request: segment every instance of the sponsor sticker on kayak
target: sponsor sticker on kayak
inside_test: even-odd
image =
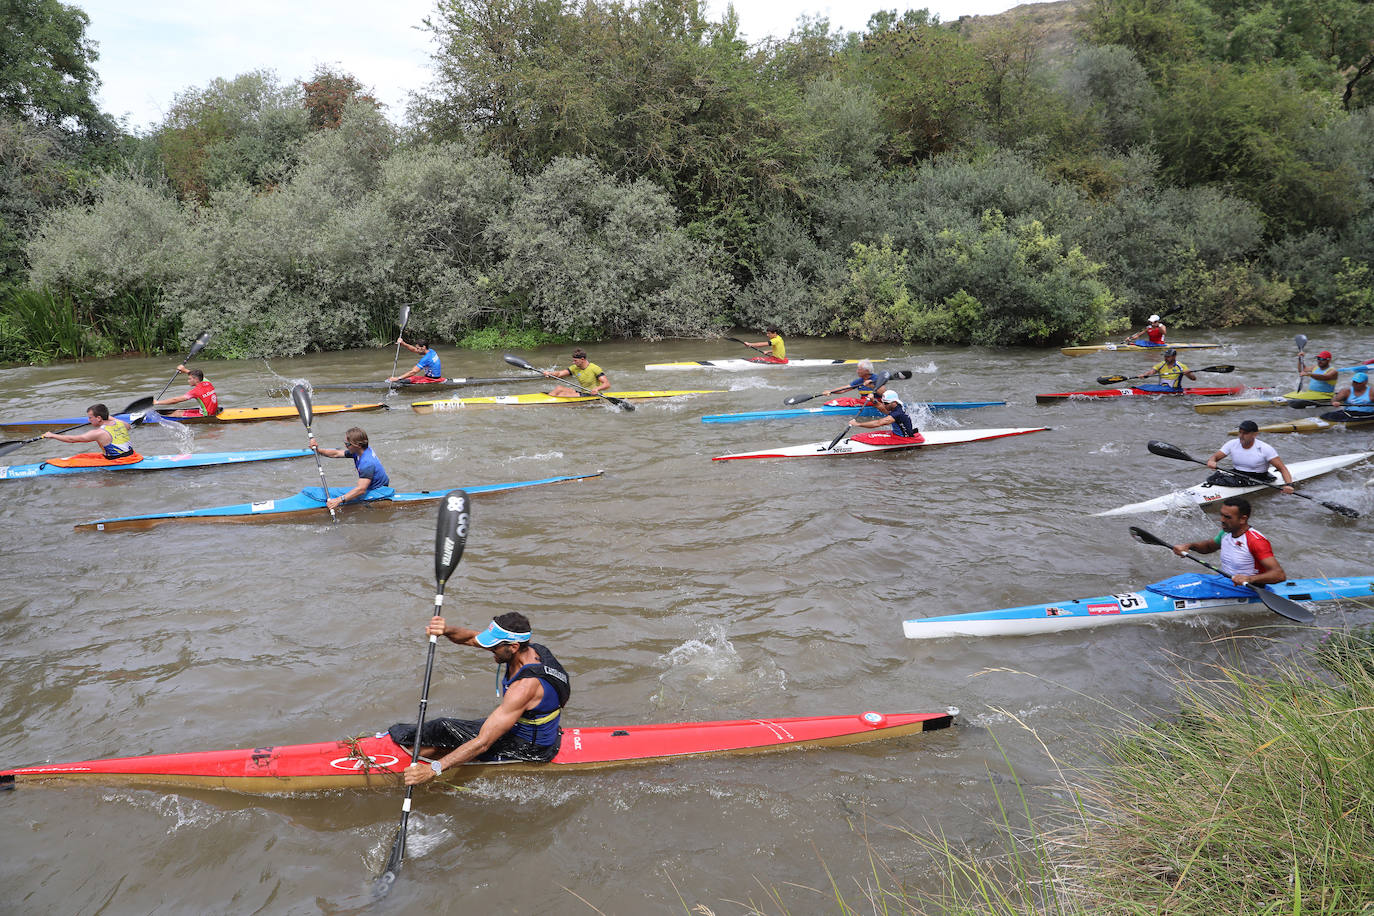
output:
[[[1086,605],[1089,615],[1120,614],[1121,609],[1120,605],[1116,602],[1110,602],[1108,603],[1099,603]]]

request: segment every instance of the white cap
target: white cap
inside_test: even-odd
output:
[[[1152,323],[1161,321],[1159,314],[1152,314],[1148,320]]]

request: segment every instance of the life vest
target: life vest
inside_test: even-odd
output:
[[[1159,325],[1151,325],[1146,330],[1147,336],[1151,344],[1158,346],[1163,344],[1165,336],[1165,329]]]
[[[498,668],[500,683],[498,693],[503,696],[513,682],[527,678],[539,678],[544,684],[543,697],[537,705],[523,714],[509,733],[513,737],[537,745],[547,746],[557,744],[560,729],[559,724],[562,709],[568,701],[571,692],[570,675],[548,648],[539,644],[529,643],[538,656],[538,662],[525,665],[508,678],[503,677],[503,668]]]

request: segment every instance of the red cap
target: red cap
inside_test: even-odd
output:
[[[1323,350],[1318,354],[1317,359],[1331,359],[1332,355],[1329,351]]]

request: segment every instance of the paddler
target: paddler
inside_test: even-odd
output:
[[[105,404],[99,403],[88,408],[86,415],[92,429],[75,435],[53,432],[44,432],[41,437],[72,444],[94,442],[101,448],[101,453],[104,458],[112,460],[130,457],[135,454],[131,442],[131,425],[125,421],[111,417]]]
[[[351,458],[354,462],[358,478],[354,486],[341,496],[328,498],[325,503],[330,510],[344,503],[357,499],[373,489],[389,486],[389,478],[375,452],[370,448],[368,434],[361,428],[355,426],[346,431],[345,438],[345,447],[341,449],[319,447],[313,435],[309,440],[310,448],[322,457],[337,458]]]
[[[1299,372],[1299,376],[1309,378],[1308,390],[1330,394],[1334,392],[1339,373],[1337,369],[1330,365],[1333,357],[1329,351],[1323,350],[1317,356],[1317,366],[1311,369],[1306,369]],[[1303,354],[1299,353],[1300,359]]]
[[[1249,526],[1250,504],[1244,497],[1232,496],[1222,500],[1220,512],[1221,531],[1214,538],[1173,546],[1174,553],[1181,557],[1190,552],[1204,554],[1221,550],[1221,570],[1234,584],[1259,586],[1285,581],[1286,575],[1274,554],[1269,540],[1257,530]]]
[[[604,371],[596,364],[590,362],[584,348],[576,348],[572,353],[572,364],[566,368],[554,370],[543,370],[545,377],[556,378],[570,377],[587,390],[594,392],[603,392],[609,390],[611,385]],[[583,397],[586,393],[566,386],[556,386],[547,393],[554,397]]]
[[[203,371],[198,368],[189,369],[183,364],[179,364],[176,369],[180,373],[186,373],[193,384],[183,395],[154,400],[154,406],[170,405],[192,401],[196,402],[197,407],[178,412],[173,416],[215,416],[220,410],[213,384],[205,380]]]
[[[1149,372],[1132,377],[1136,379],[1147,378],[1158,375],[1162,383],[1171,384],[1177,390],[1181,390],[1184,376],[1191,380],[1196,381],[1196,375],[1185,365],[1177,362],[1177,350],[1171,347],[1165,351],[1163,360],[1153,366]]]
[[[880,415],[876,418],[868,419],[851,418],[848,426],[870,429],[879,429],[890,426],[885,432],[911,439],[919,435],[919,431],[902,404],[894,392],[888,392],[884,395],[872,393],[865,396],[866,405],[871,406],[878,410]]]
[[[1149,316],[1148,323],[1146,327],[1127,338],[1127,343],[1134,343],[1138,346],[1146,346],[1157,347],[1165,345],[1166,326],[1162,323],[1161,318],[1157,313]],[[1143,342],[1138,339],[1143,335],[1147,337]]]
[[[876,394],[881,395],[886,392],[886,384],[890,377],[885,374],[875,377],[872,360],[865,359],[859,361],[855,368],[856,376],[849,384],[845,386],[827,390],[823,394],[832,395],[847,391],[853,390],[862,394]]]
[[[519,612],[508,612],[495,617],[481,632],[447,624],[443,617],[435,615],[426,626],[426,635],[442,636],[457,644],[490,650],[497,664],[500,702],[486,719],[427,718],[421,737],[421,754],[427,757],[439,756],[430,762],[410,764],[403,773],[407,785],[423,784],[450,768],[472,760],[546,762],[556,756],[560,741],[560,715],[570,696],[570,676],[547,647],[531,642],[532,629],[526,616]],[[399,723],[387,730],[392,739],[404,748],[414,747],[415,724]]]
[[[1332,406],[1340,409],[1322,415],[1322,419],[1341,421],[1356,419],[1365,419],[1374,414],[1374,404],[1371,400],[1371,391],[1368,382],[1368,374],[1364,371],[1359,371],[1352,375],[1350,386],[1344,386],[1334,393],[1331,400]]]
[[[749,347],[761,348],[766,346],[770,348],[770,355],[752,358],[754,362],[787,363],[784,342],[778,329],[770,327],[765,329],[766,341],[746,342]]]
[[[1219,460],[1230,456],[1235,471],[1263,480],[1272,481],[1271,466],[1280,472],[1284,481],[1283,492],[1290,494],[1294,492],[1292,475],[1273,447],[1258,439],[1258,424],[1252,420],[1244,420],[1238,426],[1238,437],[1225,442],[1222,447],[1207,460],[1207,467],[1217,470]],[[1219,471],[1206,482],[1222,486],[1247,485],[1246,478]]]
[[[398,344],[415,353],[423,355],[416,365],[401,375],[387,378],[388,382],[407,380],[414,382],[422,382],[427,379],[431,381],[435,381],[443,378],[441,368],[440,358],[427,339],[422,339],[416,344],[407,343],[402,337],[398,336],[397,340]]]

